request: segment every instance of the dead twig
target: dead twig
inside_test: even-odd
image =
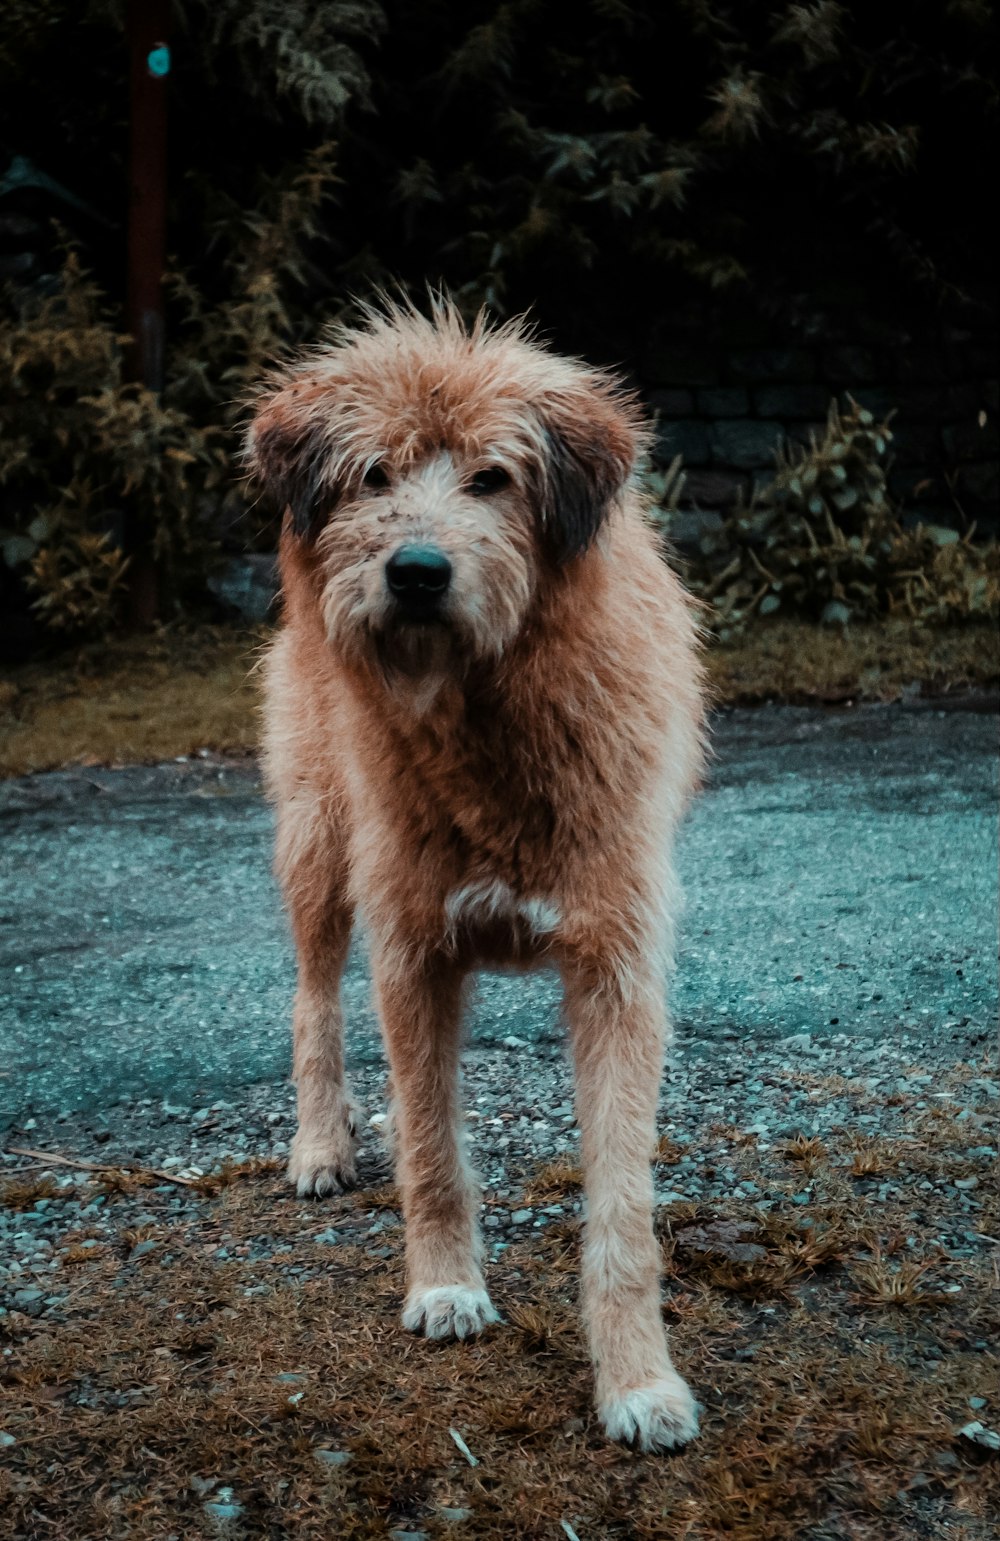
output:
[[[44,1164],[56,1164],[76,1169],[97,1172],[111,1172],[124,1171],[133,1175],[151,1177],[186,1187],[198,1187],[200,1179],[183,1177],[163,1170],[123,1165],[119,1163],[94,1163],[78,1158],[67,1157],[57,1153],[41,1151],[29,1148],[7,1147],[5,1153],[24,1156],[40,1161]]]

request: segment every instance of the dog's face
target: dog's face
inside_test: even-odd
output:
[[[260,400],[247,445],[251,465],[271,495],[289,511],[292,537],[312,546],[322,574],[324,623],[331,645],[344,654],[373,656],[385,667],[413,677],[500,656],[523,626],[541,585],[589,549],[633,470],[643,432],[635,407],[613,378],[544,352],[518,326],[466,330],[454,309],[441,304],[429,321],[411,311],[390,310],[277,378]]]

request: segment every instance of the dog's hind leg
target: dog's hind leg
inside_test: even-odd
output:
[[[354,1184],[356,1111],[345,1082],[340,984],[351,936],[352,910],[347,894],[347,864],[336,827],[318,800],[301,793],[279,806],[276,868],[289,911],[298,959],[298,981],[293,1014],[293,1077],[297,1090],[298,1126],[291,1148],[287,1175],[300,1196],[334,1194]]]
[[[583,1309],[596,1375],[598,1410],[607,1434],[647,1450],[683,1445],[697,1433],[697,1414],[689,1388],[672,1366],[661,1314],[658,1248],[652,1225],[653,1193],[651,1162],[666,1023],[661,971],[634,957],[628,961],[591,956],[563,962],[567,1017],[572,1037],[587,1204],[582,1273]]]
[[[498,1318],[486,1291],[480,1264],[481,1246],[478,1229],[479,1187],[464,1157],[459,1130],[458,1073],[463,977],[451,963],[391,962],[385,952],[373,947],[375,985],[392,1074],[396,1130],[396,1175],[401,1189],[406,1227],[407,1296],[403,1316],[404,1326],[433,1338],[468,1337]]]

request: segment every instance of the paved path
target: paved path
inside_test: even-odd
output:
[[[997,729],[993,716],[922,708],[863,708],[835,713],[787,708],[737,712],[718,720],[711,783],[685,825],[680,858],[688,899],[673,1006],[681,1040],[700,1044],[848,1033],[877,1045],[888,1035],[916,1030],[941,1060],[965,1057],[991,1040],[997,1013]],[[269,872],[270,820],[253,766],[197,760],[153,768],[61,772],[0,784],[0,1127],[30,1116],[150,1097],[180,1102],[286,1074],[293,963],[284,921]],[[476,1040],[550,1037],[560,1029],[552,980],[489,976],[481,983],[472,1028]],[[346,985],[350,1024],[349,1057],[357,1063],[379,1053],[362,953],[356,948]]]

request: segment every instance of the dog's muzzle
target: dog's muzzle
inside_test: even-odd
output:
[[[446,555],[435,547],[427,545],[405,545],[397,550],[386,563],[385,573],[387,585],[405,619],[415,621],[430,620],[435,617],[450,586],[452,566]]]

